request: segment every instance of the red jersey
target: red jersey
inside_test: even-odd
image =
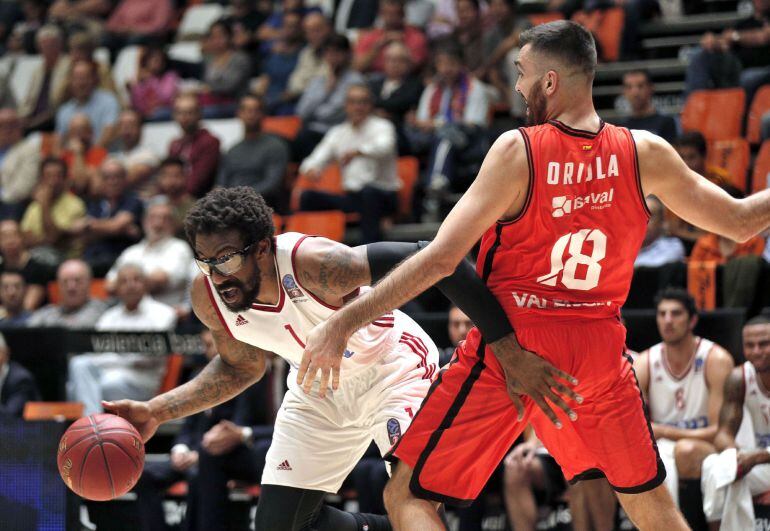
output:
[[[528,195],[521,213],[513,220],[497,223],[483,235],[477,268],[479,273],[505,309],[514,326],[531,318],[553,317],[582,318],[603,318],[617,316],[627,296],[632,278],[634,261],[643,240],[649,215],[641,188],[635,143],[629,130],[603,123],[597,133],[575,130],[555,120],[542,125],[520,129],[525,142],[530,172]]]

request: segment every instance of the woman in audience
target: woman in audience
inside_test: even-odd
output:
[[[211,26],[204,42],[205,63],[204,78],[204,84],[200,100],[203,107],[203,118],[233,117],[237,106],[237,97],[247,91],[250,77],[250,60],[245,53],[234,48],[232,28],[224,21],[218,21]]]
[[[178,74],[168,68],[168,58],[161,47],[150,47],[145,50],[141,57],[137,80],[129,85],[131,105],[137,111],[147,120],[154,121],[165,121],[171,119],[171,112],[174,99],[178,91],[180,80]]]

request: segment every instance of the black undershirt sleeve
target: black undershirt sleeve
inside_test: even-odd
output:
[[[488,344],[503,338],[514,331],[509,319],[499,302],[477,274],[475,268],[468,259],[463,259],[453,273],[436,284],[442,293],[471,319],[481,332]],[[427,240],[416,243],[390,242],[379,242],[366,245],[367,255],[373,284],[381,279],[398,264],[428,244]]]

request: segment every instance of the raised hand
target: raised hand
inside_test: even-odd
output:
[[[567,386],[563,381],[575,386],[579,381],[565,372],[558,369],[541,357],[522,348],[515,337],[511,334],[489,345],[502,367],[505,374],[508,393],[518,413],[519,420],[523,419],[524,407],[520,395],[524,394],[530,397],[535,403],[549,418],[557,428],[563,427],[556,414],[546,399],[564,411],[572,421],[577,420],[577,414],[568,406],[563,397],[570,398],[582,404],[583,399],[572,388]]]
[[[348,338],[343,336],[329,326],[329,322],[327,321],[319,324],[308,334],[302,360],[297,377],[297,384],[303,387],[304,393],[309,393],[318,371],[322,371],[319,391],[320,398],[325,398],[330,377],[332,381],[332,387],[335,391],[339,387],[340,367]]]

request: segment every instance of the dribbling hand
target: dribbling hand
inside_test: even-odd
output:
[[[562,396],[582,404],[583,398],[560,380],[567,382],[573,386],[578,384],[577,379],[553,366],[549,362],[532,352],[526,350],[521,347],[513,334],[511,334],[489,345],[502,367],[505,374],[508,393],[518,413],[519,420],[523,420],[524,406],[520,395],[524,394],[530,397],[535,403],[548,417],[559,430],[563,426],[548,401],[549,401],[565,412],[572,421],[577,420],[577,415],[564,400]]]
[[[144,402],[129,400],[119,400],[114,402],[102,401],[102,406],[107,413],[111,413],[121,417],[129,421],[137,430],[141,436],[143,442],[147,442],[155,433],[160,423],[152,414],[149,404]]]

